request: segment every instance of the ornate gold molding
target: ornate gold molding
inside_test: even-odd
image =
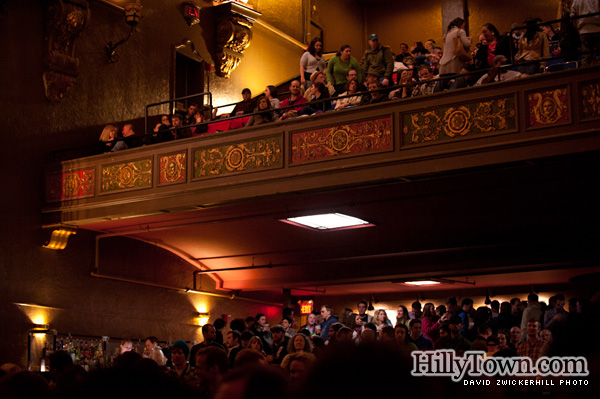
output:
[[[81,33],[90,17],[90,11],[88,1],[82,0],[50,0],[47,8],[46,29],[46,39],[47,51],[45,58],[43,78],[46,97],[53,102],[60,102],[64,95],[74,83],[75,79],[78,75],[79,59],[74,56],[74,42]]]
[[[229,3],[219,5],[214,7],[214,11],[216,16],[216,45],[213,57],[215,64],[215,72],[218,76],[228,78],[233,70],[238,66],[242,59],[244,50],[249,46],[252,39],[252,34],[251,30],[254,22],[261,14],[243,5],[236,3]]]

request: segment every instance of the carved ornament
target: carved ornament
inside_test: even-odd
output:
[[[46,49],[43,78],[46,97],[53,102],[60,102],[65,94],[74,83],[75,79],[78,75],[79,59],[75,57],[75,41],[82,32],[90,17],[90,11],[88,1],[82,0],[50,0],[47,7],[46,30]]]

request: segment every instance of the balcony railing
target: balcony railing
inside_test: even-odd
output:
[[[497,83],[305,117],[83,158],[49,165],[46,176],[44,224],[48,226],[57,224],[78,225],[99,221],[202,208],[215,204],[257,197],[353,185],[357,186],[412,179],[470,168],[478,168],[596,150],[600,150],[600,68],[593,67],[539,75],[508,82]]]

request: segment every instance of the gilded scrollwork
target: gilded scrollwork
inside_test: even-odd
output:
[[[557,123],[568,122],[570,117],[568,96],[566,87],[543,91],[539,92],[529,93],[528,97],[529,121],[529,127],[536,127],[557,124]]]
[[[159,157],[159,184],[166,184],[177,183],[186,181],[186,152],[180,152],[182,153],[164,155]]]
[[[418,144],[449,140],[455,138],[486,133],[494,133],[512,130],[516,128],[516,117],[515,102],[513,97],[502,98],[450,107],[442,107],[422,112],[403,115],[403,133],[405,137],[410,139],[405,141],[405,145]]]
[[[254,19],[260,14],[238,5],[233,8],[231,4],[217,6],[220,17],[216,27],[216,47],[213,59],[215,62],[215,72],[218,76],[228,78],[233,70],[239,65],[243,57],[243,53],[250,45],[252,38],[252,28]]]
[[[95,183],[95,168],[88,169],[48,175],[46,179],[46,198],[48,202],[89,197],[94,195]]]
[[[267,138],[240,143],[197,149],[194,152],[194,178],[201,178],[213,176],[220,176],[231,173],[248,172],[258,169],[269,168],[278,168],[283,166],[283,162],[281,144],[281,137],[275,136]]]
[[[101,192],[105,193],[128,189],[136,189],[152,187],[152,158],[145,159],[114,165],[102,166],[101,181]]]
[[[292,133],[292,163],[301,163],[322,160],[333,157],[345,156],[362,154],[367,152],[389,150],[393,148],[391,125],[391,117],[387,117],[378,119],[310,131]]]
[[[600,82],[592,82],[581,85],[581,92],[582,114],[582,119],[586,120],[589,119],[596,119],[600,118]]]

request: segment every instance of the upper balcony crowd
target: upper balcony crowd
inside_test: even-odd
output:
[[[242,102],[237,103],[230,113],[219,114],[219,109],[193,103],[182,112],[171,115],[163,115],[152,131],[138,136],[129,124],[124,125],[121,132],[115,125],[107,125],[100,136],[99,149],[100,153],[117,151],[149,144],[169,141],[293,118],[373,104],[501,81],[517,79],[540,73],[598,64],[600,36],[600,15],[581,16],[600,12],[598,2],[587,1],[574,1],[570,15],[572,19],[566,18],[558,24],[544,23],[538,18],[528,18],[521,25],[514,23],[508,32],[501,34],[491,22],[482,26],[477,41],[466,35],[464,19],[456,18],[448,26],[442,43],[438,44],[433,40],[415,42],[412,46],[402,42],[395,54],[390,47],[380,44],[378,35],[374,33],[368,36],[369,47],[360,62],[353,56],[351,47],[345,44],[327,63],[322,52],[324,44],[320,38],[313,39],[300,60],[300,77],[289,84],[289,92],[279,95],[277,87],[269,85],[260,97],[253,99],[249,88],[242,89]]]

